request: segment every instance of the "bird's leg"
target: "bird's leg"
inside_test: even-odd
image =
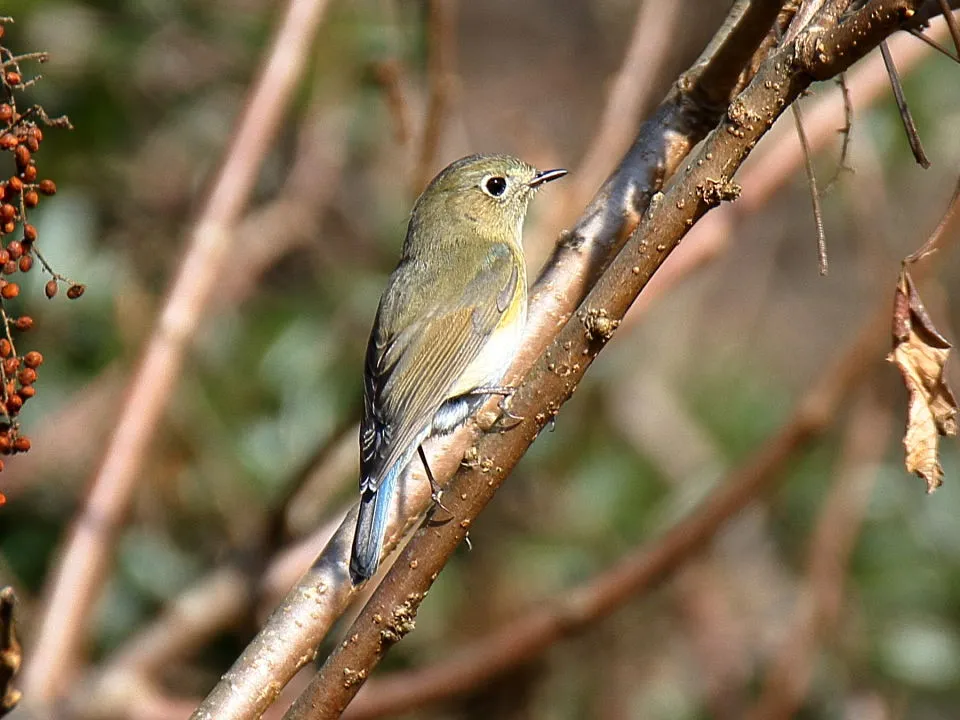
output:
[[[500,415],[490,428],[500,432],[506,432],[516,427],[523,422],[524,418],[511,413],[508,406],[511,398],[516,391],[517,387],[505,386],[483,386],[472,390],[467,394],[474,395],[497,395],[501,396],[501,401],[498,405]]]
[[[443,490],[436,481],[433,475],[424,452],[422,445],[418,445],[418,453],[422,463],[431,488],[431,498],[434,503],[446,512],[450,514],[450,511],[441,501]]]

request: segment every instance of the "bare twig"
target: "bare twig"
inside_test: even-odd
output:
[[[797,134],[804,157],[804,166],[811,199],[817,237],[817,245],[819,272],[821,276],[826,276],[828,271],[828,265],[825,234],[822,211],[813,162],[812,152],[805,132],[799,100],[793,103],[791,107],[795,123]]]
[[[928,37],[925,33],[918,29],[910,28],[906,31],[924,42],[939,52],[955,62],[960,62],[959,58],[942,45],[934,40]]]
[[[514,374],[532,365],[579,303],[599,273],[628,238],[662,179],[672,174],[688,151],[713,127],[726,108],[732,88],[738,83],[740,71],[768,30],[782,3],[772,0],[737,0],[722,33],[672,89],[653,117],[643,125],[633,146],[572,231],[564,237],[531,292],[527,331],[523,346],[516,360]],[[321,639],[356,593],[347,572],[347,558],[356,518],[353,510],[345,519],[326,548],[193,716],[195,720],[236,720],[253,716],[271,704],[274,689],[281,687],[296,670],[312,658]],[[385,553],[392,549],[408,527],[420,517],[430,503],[429,487],[410,471],[396,512],[389,525]],[[430,466],[437,478],[447,478],[459,465],[464,452],[477,433],[469,427],[429,447]]]
[[[906,100],[898,72],[886,42],[882,42],[880,46],[881,52],[888,74],[890,82],[911,150],[917,163],[926,169],[930,167],[930,162],[926,156]]]
[[[822,196],[826,194],[845,172],[852,172],[853,168],[848,165],[848,160],[853,120],[853,103],[850,92],[846,73],[842,73],[837,80],[843,102],[844,114],[844,125],[839,131],[843,137],[841,148],[836,170],[830,180],[826,183],[821,192]]]
[[[456,0],[430,0],[428,7],[428,61],[427,72],[429,87],[429,98],[417,169],[414,177],[414,194],[419,194],[433,176],[437,157],[455,86],[456,24]]]
[[[935,229],[921,247],[904,259],[904,264],[912,264],[922,259],[928,255],[936,251],[944,238],[946,229],[949,227],[960,204],[960,183],[959,181],[950,200],[946,211]]]
[[[828,78],[844,70],[896,29],[914,3],[877,1],[870,3],[835,25],[818,22],[766,61],[747,89],[729,105],[726,119],[709,136],[679,178],[645,214],[631,242],[619,253],[585,300],[576,318],[567,323],[531,370],[525,375],[512,399],[511,409],[526,419],[510,433],[483,436],[475,445],[476,464],[458,471],[447,487],[452,521],[441,525],[425,525],[414,535],[349,632],[349,641],[338,646],[287,715],[288,720],[334,717],[343,710],[392,643],[408,631],[423,596],[472,523],[529,446],[574,391],[584,372],[609,340],[635,297],[687,231],[709,208],[735,196],[738,191],[731,175],[780,113],[816,78]]]
[[[938,0],[940,8],[949,28],[958,56],[960,56],[960,28],[954,15],[952,9],[948,0]]]
[[[271,144],[264,139],[274,136],[309,56],[308,50],[327,0],[291,0],[257,81],[250,94],[208,198],[188,237],[188,250],[156,328],[131,383],[128,396],[82,512],[72,528],[49,591],[47,607],[35,650],[25,674],[24,686],[32,702],[48,702],[68,687],[67,681],[78,663],[91,606],[100,590],[146,449],[180,372],[187,344],[192,339],[220,274],[231,243],[233,229],[249,197],[260,165]]]

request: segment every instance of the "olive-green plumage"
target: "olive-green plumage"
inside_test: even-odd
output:
[[[400,261],[383,293],[367,349],[364,380],[364,415],[360,432],[361,458],[361,501],[350,566],[355,583],[370,577],[378,566],[391,505],[399,477],[427,436],[450,432],[466,421],[503,377],[516,352],[526,317],[526,277],[521,241],[522,225],[530,199],[541,184],[565,175],[565,170],[539,171],[514,157],[473,155],[452,163],[432,181],[414,205]]]

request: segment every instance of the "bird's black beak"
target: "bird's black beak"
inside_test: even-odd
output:
[[[535,188],[545,183],[561,178],[566,175],[568,171],[565,169],[554,169],[550,170],[537,172],[534,178],[528,183],[528,187]]]

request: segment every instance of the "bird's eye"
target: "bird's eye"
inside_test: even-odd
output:
[[[485,180],[484,185],[486,192],[494,197],[500,197],[505,191],[507,186],[507,182],[505,178],[500,176],[494,176]]]

